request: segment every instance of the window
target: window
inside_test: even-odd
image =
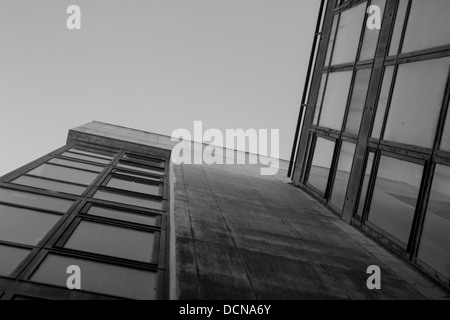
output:
[[[406,12],[408,7],[408,1],[410,0],[400,0],[397,12],[394,29],[391,41],[389,53],[389,56],[396,55],[398,54],[400,42],[406,16]]]
[[[63,156],[76,159],[89,161],[98,163],[103,164],[108,164],[112,161],[105,159],[101,158],[97,158],[81,154],[70,152],[65,152],[60,155]]]
[[[362,118],[366,99],[369,84],[371,73],[371,69],[361,69],[356,72],[355,82],[351,99],[350,104],[347,120],[345,131],[354,134],[358,135],[359,133]]]
[[[126,204],[151,209],[159,210],[163,210],[163,204],[161,201],[142,198],[138,197],[123,195],[118,193],[99,190],[94,194],[94,198],[108,201]]]
[[[121,170],[117,170],[115,171],[117,174],[124,175],[131,177],[135,177],[151,181],[159,182],[162,180],[160,179],[162,178],[158,177],[147,176],[143,174],[139,174],[133,173],[127,171]]]
[[[151,300],[156,299],[157,271],[148,271],[104,263],[96,262],[80,258],[68,257],[53,254],[49,254],[34,273],[31,277],[32,281],[66,288],[67,275],[66,271],[69,266],[74,265],[79,266],[82,271],[82,289],[91,292],[133,299]]]
[[[374,59],[378,41],[380,30],[376,29],[372,30],[368,28],[365,28],[364,38],[359,59],[361,61]],[[386,0],[373,0],[370,5],[377,5],[381,10],[381,15],[383,15],[386,2]]]
[[[367,198],[367,195],[370,179],[371,174],[373,166],[374,158],[374,154],[373,152],[369,153],[369,154],[366,166],[365,175],[364,174],[363,184],[361,188],[361,193],[358,206],[357,215],[357,216],[362,217],[362,216],[364,212],[365,203]]]
[[[136,192],[140,193],[153,195],[158,196],[162,195],[162,187],[158,184],[153,184],[146,182],[147,181],[131,177],[123,177],[115,175],[108,181],[107,185],[108,187]]]
[[[445,151],[450,152],[450,105],[449,108],[447,112],[447,116],[446,119],[440,147],[441,150]]]
[[[138,163],[149,166],[164,167],[164,161],[160,159],[153,158],[147,157],[131,154],[125,154],[123,158],[124,160],[133,162]]]
[[[360,37],[366,14],[366,2],[341,13],[332,60],[332,65],[347,63],[355,63],[357,52],[360,40]]]
[[[100,254],[149,263],[153,262],[153,250],[155,239],[155,233],[142,231],[85,221],[81,221],[64,246],[65,248]]]
[[[90,215],[112,219],[129,222],[151,226],[157,226],[157,217],[152,215],[135,213],[122,210],[106,208],[107,207],[91,206],[87,213]]]
[[[325,87],[327,76],[326,74],[323,74],[321,80],[317,101],[315,109],[315,113],[313,123],[315,125],[319,124],[318,123],[320,113],[323,99],[323,95]]]
[[[450,57],[402,64],[399,67],[388,117],[384,139],[396,142],[427,148],[432,148],[434,141],[444,95],[448,74],[450,62]]]
[[[64,183],[50,180],[42,179],[30,176],[22,176],[12,181],[12,183],[33,187],[41,189],[50,190],[71,194],[76,195],[82,195],[86,188],[81,186]]]
[[[9,246],[4,245],[0,245],[0,276],[10,276],[11,274],[25,258],[30,252],[30,250],[26,249]]]
[[[88,145],[82,144],[76,146],[69,150],[71,152],[88,155],[89,156],[97,157],[109,160],[112,160],[117,153],[119,151],[114,151],[105,149],[100,147],[95,148]]]
[[[335,15],[333,21],[331,32],[330,36],[329,37],[328,47],[326,57],[325,63],[324,65],[325,67],[329,65],[332,51],[335,39],[336,31],[338,20],[339,15]]]
[[[46,210],[56,211],[57,212],[66,213],[72,205],[74,201],[41,195],[20,191],[0,188],[0,201],[13,204],[17,204]]]
[[[413,221],[421,183],[422,180],[423,166],[413,163],[385,156],[382,156],[380,162],[369,214],[368,221],[400,241],[404,248],[407,246]]]
[[[404,53],[427,49],[430,48],[450,44],[450,19],[448,18],[450,15],[450,2],[447,0],[430,0],[426,1],[420,0],[413,0],[412,3],[403,45],[402,52]]]
[[[437,164],[435,172],[430,197],[424,223],[418,255],[418,259],[424,262],[429,266],[436,270],[448,280],[450,273],[450,183],[450,167]]]
[[[352,77],[352,71],[345,71],[343,72],[334,72],[329,74],[327,86],[323,101],[322,111],[319,122],[320,126],[341,131],[347,102],[350,85]]]
[[[65,181],[65,182],[74,183],[85,185],[89,185],[97,178],[98,174],[85,171],[48,164],[44,164],[28,172],[28,174],[41,177]]]
[[[89,164],[78,162],[67,160],[56,158],[54,158],[49,161],[49,163],[76,168],[90,171],[101,172],[103,171],[104,167]]]
[[[335,142],[325,139],[318,137],[316,143],[314,154],[312,162],[308,179],[308,183],[315,188],[324,194],[325,194],[328,182],[328,180],[332,163],[335,145]]]
[[[28,209],[19,208],[5,205],[0,205],[0,240],[28,245],[37,245],[45,236],[50,230],[59,220],[61,216]]]
[[[336,174],[333,189],[330,201],[333,205],[342,210],[344,206],[347,189],[353,162],[356,145],[352,143],[344,141],[342,144]]]
[[[131,163],[122,161],[117,164],[117,167],[134,170],[140,171],[151,174],[163,175],[164,173],[164,169],[142,165],[141,164]]]
[[[394,66],[389,66],[385,68],[382,86],[379,97],[376,111],[376,115],[374,125],[372,131],[372,137],[380,140],[381,136],[382,127],[384,122],[385,114],[388,102],[389,96],[390,91],[393,78]]]

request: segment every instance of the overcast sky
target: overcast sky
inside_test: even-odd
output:
[[[0,0],[0,107],[1,115],[0,138],[0,176],[9,172],[65,144],[68,130],[94,120],[170,135],[176,128],[185,128],[193,132],[193,121],[202,119],[204,128],[280,129],[280,158],[289,159],[319,4],[319,0],[39,0]],[[81,30],[69,31],[66,26],[67,8],[71,3],[81,7]]]

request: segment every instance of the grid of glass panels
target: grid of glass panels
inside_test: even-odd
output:
[[[159,157],[150,157],[123,151],[109,147],[84,143],[79,143],[54,154],[42,163],[30,165],[20,173],[1,182],[0,191],[0,256],[0,276],[15,276],[39,285],[50,285],[66,289],[67,266],[78,265],[82,273],[82,292],[100,294],[114,297],[134,299],[162,299],[164,271],[166,228],[165,202],[166,198],[166,160]],[[27,296],[26,292],[18,292],[13,296]]]

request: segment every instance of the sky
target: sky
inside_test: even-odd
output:
[[[196,120],[203,121],[203,129],[280,129],[280,158],[289,159],[297,121],[300,103],[320,1],[316,0],[29,0],[0,0],[0,151],[0,176],[32,161],[64,145],[66,141],[68,130],[95,120],[152,132],[169,135],[176,129],[185,128],[192,132]],[[65,24],[69,16],[66,11],[71,4],[81,7],[81,30],[69,30]]]

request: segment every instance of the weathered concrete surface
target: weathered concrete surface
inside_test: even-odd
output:
[[[276,176],[259,176],[259,166],[241,165],[216,165],[212,166],[192,165],[174,165],[174,204],[177,295],[178,299],[448,299],[448,295],[407,263],[389,253],[357,230],[339,219],[308,195],[288,184],[284,169]],[[382,290],[368,290],[366,284],[368,276],[365,271],[369,265],[377,265],[382,269]]]

